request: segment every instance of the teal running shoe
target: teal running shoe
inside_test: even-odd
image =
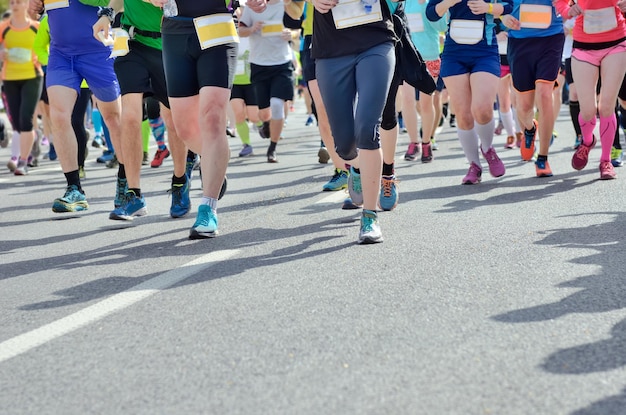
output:
[[[195,240],[196,239],[204,239],[216,237],[218,234],[218,220],[216,214],[210,206],[206,205],[199,205],[196,220],[190,232],[189,239]]]
[[[361,181],[360,174],[356,173],[353,167],[350,167],[350,173],[348,179],[348,191],[353,203],[357,205],[363,205],[363,198]]]
[[[125,194],[125,202],[119,207],[110,212],[109,219],[114,220],[132,221],[135,217],[139,217],[147,215],[146,203],[143,196],[137,197],[135,193],[130,191]]]
[[[55,199],[53,203],[52,210],[53,212],[58,213],[73,212],[87,210],[89,206],[85,196],[78,188],[76,185],[69,185],[66,189],[66,191],[63,197]]]
[[[340,169],[335,169],[334,173],[331,179],[327,183],[323,185],[323,191],[336,191],[348,188],[348,176],[349,178],[348,172]]]
[[[386,176],[383,175],[381,179],[381,186],[379,198],[379,205],[382,210],[387,211],[391,211],[397,206],[398,202],[397,180],[395,176],[396,175]]]
[[[359,233],[358,244],[373,244],[383,242],[383,238],[380,225],[378,221],[377,213],[375,211],[367,210],[363,210],[361,221],[360,229]]]
[[[127,179],[117,178],[116,188],[116,192],[114,202],[114,208],[119,208],[125,203],[126,199],[126,193],[128,189]]]

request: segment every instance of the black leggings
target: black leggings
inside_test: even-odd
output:
[[[86,156],[87,134],[85,129],[84,122],[87,106],[91,99],[91,91],[87,88],[81,88],[80,93],[77,98],[72,114],[71,119],[72,126],[77,139],[78,147],[78,166],[84,166]]]
[[[21,132],[33,131],[33,118],[36,107],[40,99],[43,84],[42,77],[38,77],[26,80],[7,80],[3,83],[11,122],[14,131]]]

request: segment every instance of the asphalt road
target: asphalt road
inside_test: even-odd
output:
[[[618,169],[618,180],[598,181],[599,147],[591,151],[589,167],[579,173],[570,167],[573,132],[565,106],[557,123],[558,136],[550,152],[553,178],[535,178],[534,164],[521,162],[518,150],[504,150],[505,135],[496,137],[497,149],[507,168],[507,175],[496,180],[485,173],[481,185],[461,186],[467,166],[454,131],[445,124],[432,164],[403,161],[408,135],[401,134],[396,158],[401,202],[395,211],[380,213],[385,243],[369,246],[356,245],[359,212],[340,209],[345,193],[321,192],[332,167],[317,163],[318,138],[314,127],[305,127],[303,104],[299,100],[277,149],[279,164],[265,162],[267,141],[252,137],[257,156],[238,159],[239,139],[230,139],[233,156],[228,170],[229,190],[219,205],[220,237],[192,242],[187,237],[195,215],[176,220],[168,218],[171,159],[158,169],[144,168],[142,188],[147,197],[149,216],[128,223],[108,220],[115,188],[114,171],[94,162],[98,151],[91,148],[84,185],[91,209],[79,214],[54,214],[50,204],[64,192],[64,179],[57,163],[44,161],[25,178],[0,171],[0,414],[579,414],[626,414],[626,278],[624,252],[626,170]],[[192,192],[195,207],[201,194],[197,177]],[[8,159],[9,149],[0,149],[2,164]]]

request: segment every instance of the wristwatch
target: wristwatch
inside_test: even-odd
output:
[[[98,18],[105,16],[109,19],[110,23],[114,23],[114,18],[115,12],[113,8],[107,7],[100,7],[97,13]]]

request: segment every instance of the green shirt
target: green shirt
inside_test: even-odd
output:
[[[162,9],[154,6],[150,3],[142,0],[124,0],[124,11],[121,20],[122,24],[125,30],[129,26],[133,26],[140,30],[154,32],[160,32],[163,15]],[[147,46],[160,50],[162,50],[162,45],[161,38],[153,38],[135,34],[134,39]]]

